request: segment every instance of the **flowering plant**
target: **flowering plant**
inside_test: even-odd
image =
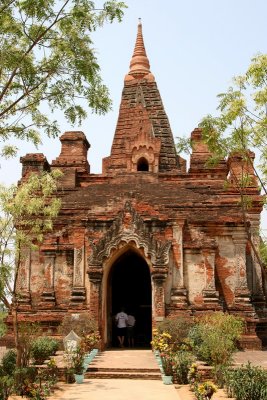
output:
[[[200,375],[198,371],[198,368],[196,363],[193,363],[190,368],[188,374],[188,380],[190,387],[190,388],[192,391],[199,380],[200,378]]]
[[[31,383],[29,383],[26,389],[25,396],[26,394],[26,397],[36,400],[44,400],[49,396],[51,388],[49,383],[45,383],[43,384],[35,382]]]
[[[83,374],[85,354],[84,349],[79,346],[75,349],[70,350],[72,351],[65,351],[64,355],[65,363],[66,361],[67,370],[73,371],[74,374]]]
[[[173,357],[173,355],[170,351],[166,351],[160,354],[162,362],[162,366],[164,371],[164,374],[168,376],[172,376],[173,374],[173,367],[175,364]]]
[[[83,346],[85,351],[88,352],[90,352],[93,348],[97,346],[101,338],[99,333],[98,331],[94,331],[84,336],[82,340],[82,346]]]
[[[165,332],[160,333],[157,329],[153,329],[153,340],[151,341],[151,345],[153,349],[154,350],[158,350],[162,352],[167,351],[171,342],[171,335]]]
[[[198,385],[195,385],[195,391],[196,399],[199,400],[210,400],[213,395],[217,390],[217,388],[212,382],[208,381],[207,381],[202,384]]]
[[[75,374],[83,374],[84,366],[85,353],[83,349],[80,347],[76,347],[78,348],[74,350],[72,354],[71,364]]]

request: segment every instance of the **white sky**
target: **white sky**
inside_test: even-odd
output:
[[[124,77],[128,70],[136,38],[138,18],[142,18],[144,40],[152,72],[155,76],[172,129],[174,137],[188,135],[198,124],[202,117],[209,113],[214,114],[217,106],[216,94],[227,90],[233,76],[244,73],[254,54],[267,52],[267,0],[126,0],[128,6],[122,23],[107,25],[94,34],[94,46],[97,50],[98,58],[102,71],[102,76],[109,89],[113,104],[113,110],[106,116],[89,116],[81,127],[71,128],[59,113],[54,116],[59,120],[62,127],[62,133],[67,130],[81,130],[86,134],[91,146],[89,153],[89,162],[93,173],[101,172],[102,158],[109,155],[116,124]],[[60,152],[60,140],[43,138],[43,146],[37,150],[28,143],[22,143],[18,158],[9,161],[1,160],[0,182],[9,183],[16,182],[21,173],[20,156],[30,152],[43,152],[50,163]],[[97,5],[103,1],[96,1]]]

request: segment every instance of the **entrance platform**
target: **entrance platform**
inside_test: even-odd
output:
[[[155,376],[150,379],[150,377],[136,378],[133,372],[138,370],[142,374],[147,375],[149,370],[153,374],[158,374],[158,367],[153,354],[151,350],[137,350],[120,349],[106,351],[101,353],[96,357],[88,370],[87,374],[91,374],[90,368],[95,371],[95,377],[86,378],[82,384],[68,384],[60,383],[58,388],[53,395],[49,397],[49,400],[139,400],[194,400],[194,395],[189,390],[188,386],[172,385],[164,385],[161,379]],[[245,351],[236,353],[234,360],[236,365],[245,364],[249,361],[254,365],[258,365],[267,369],[267,351]],[[223,391],[219,390],[213,397],[213,400],[229,400]],[[115,374],[116,378],[107,378],[103,375],[99,378],[97,378],[99,372],[105,372],[109,371],[109,375],[112,376],[111,370]],[[18,400],[18,395],[14,398]]]

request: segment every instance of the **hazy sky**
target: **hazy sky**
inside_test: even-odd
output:
[[[216,112],[217,102],[216,95],[227,89],[233,76],[244,72],[255,54],[267,52],[267,0],[127,0],[128,5],[123,22],[106,25],[93,36],[104,81],[109,88],[113,104],[113,110],[106,116],[89,116],[81,127],[70,128],[57,112],[54,117],[60,120],[63,132],[67,130],[83,130],[92,146],[89,152],[89,162],[93,173],[101,172],[102,158],[109,155],[116,124],[124,77],[128,70],[136,38],[138,18],[142,18],[144,40],[152,72],[155,76],[172,129],[174,137],[189,135],[204,115]],[[18,158],[11,161],[1,160],[0,181],[8,183],[16,181],[22,172]],[[43,146],[36,150],[45,154],[49,162],[58,156],[60,149],[59,139],[52,140],[43,137]],[[19,156],[36,151],[34,147],[27,143],[21,145]]]

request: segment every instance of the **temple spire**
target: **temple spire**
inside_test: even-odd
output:
[[[136,41],[134,50],[132,58],[130,64],[130,71],[127,73],[135,78],[141,78],[146,75],[150,73],[150,66],[149,61],[147,57],[143,38],[141,18],[139,18],[138,28]]]

